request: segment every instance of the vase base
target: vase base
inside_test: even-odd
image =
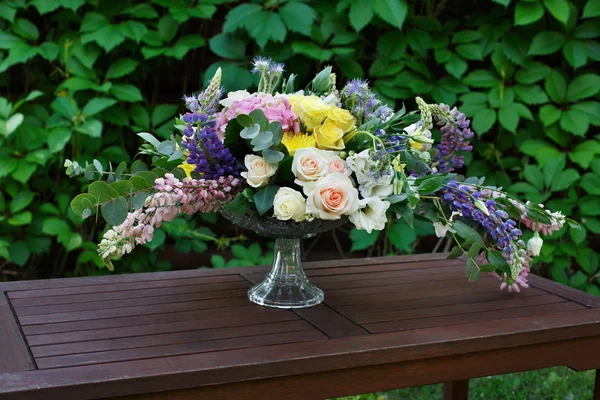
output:
[[[319,305],[324,299],[324,294],[322,290],[307,281],[294,285],[278,283],[267,279],[259,284],[254,286],[248,290],[248,297],[250,301],[262,306],[287,309],[292,308],[304,308]]]

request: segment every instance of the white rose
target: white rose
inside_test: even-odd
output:
[[[344,160],[338,156],[334,156],[329,159],[328,172],[331,173],[340,173],[349,176],[352,172],[348,167],[348,166]]]
[[[355,213],[358,208],[359,199],[358,198],[358,192],[349,177],[342,174],[331,174],[318,180],[313,189],[308,196],[306,209],[307,213],[324,220],[335,220],[339,219],[344,215],[349,215]]]
[[[280,220],[292,220],[299,222],[306,219],[306,205],[305,200],[301,193],[288,187],[281,187],[277,192],[274,198],[274,215]]]
[[[320,178],[328,174],[329,170],[329,159],[336,153],[322,150],[310,147],[306,148],[298,149],[294,155],[291,168],[293,173],[296,178],[295,183],[302,187],[305,195],[308,195],[314,187],[314,183]]]
[[[277,169],[277,163],[269,163],[259,156],[250,154],[245,156],[244,162],[247,172],[242,172],[240,176],[244,177],[249,185],[255,188],[266,186],[269,182],[270,178],[274,175]]]
[[[220,101],[219,102],[222,106],[226,107],[230,107],[233,103],[233,102],[242,100],[248,97],[253,96],[250,93],[245,90],[240,90],[236,91],[233,91],[228,93],[227,98]]]
[[[354,224],[357,229],[366,230],[369,234],[374,230],[383,230],[387,222],[387,218],[386,213],[391,204],[387,201],[383,201],[378,197],[370,197],[359,201],[359,209],[349,216],[350,221]]]

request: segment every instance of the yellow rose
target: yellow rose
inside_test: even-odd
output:
[[[351,131],[355,126],[356,120],[349,111],[334,106],[329,109],[327,113],[327,117],[335,123],[345,133]]]
[[[299,95],[287,96],[292,106],[292,110],[300,119],[305,126],[307,131],[312,131],[317,126],[321,125],[323,121],[326,117],[327,113],[331,106],[324,102],[320,97],[313,95],[309,96]]]
[[[321,126],[315,128],[314,133],[317,148],[327,150],[342,150],[345,148],[343,139],[344,131],[336,125],[334,121],[328,118],[324,122]]]

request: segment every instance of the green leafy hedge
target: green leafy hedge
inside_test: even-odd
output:
[[[600,58],[600,2],[596,0],[472,0],[436,1],[378,0],[300,1],[156,0],[141,2],[129,0],[5,0],[0,3],[0,173],[0,256],[4,270],[35,275],[98,273],[95,244],[103,228],[83,222],[68,209],[68,200],[86,184],[67,180],[62,163],[66,157],[83,165],[97,158],[104,166],[132,160],[139,140],[134,133],[142,130],[168,140],[174,115],[183,110],[181,95],[199,89],[219,66],[223,69],[223,85],[230,90],[247,88],[257,84],[248,67],[253,54],[262,54],[286,62],[287,69],[305,79],[326,64],[332,64],[341,84],[347,78],[368,77],[381,97],[398,107],[419,95],[429,100],[459,106],[471,119],[477,137],[467,170],[469,175],[488,176],[488,183],[502,185],[514,193],[573,216],[584,224],[581,231],[565,229],[546,242],[541,258],[542,271],[559,281],[600,295],[598,240],[600,233],[600,115],[598,62]],[[384,254],[430,248],[420,238],[433,232],[430,227],[416,225],[415,230],[398,222],[382,233],[350,232],[354,250],[377,249]],[[177,251],[205,251],[213,217],[203,220],[200,237],[193,221],[176,222],[188,230],[173,229]],[[165,246],[165,235],[159,234],[147,251],[137,251],[121,269],[163,269],[171,267],[159,253]],[[197,246],[184,245],[193,237]]]

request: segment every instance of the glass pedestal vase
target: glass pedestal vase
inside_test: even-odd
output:
[[[281,308],[301,308],[319,305],[324,299],[324,292],[309,282],[302,268],[301,258],[300,241],[305,238],[309,238],[326,231],[340,226],[347,222],[346,218],[335,220],[326,220],[314,219],[310,221],[297,222],[291,221],[282,221],[272,217],[260,216],[253,212],[238,213],[222,208],[219,211],[224,217],[240,227],[252,230],[261,235],[276,239],[274,261],[271,269],[262,282],[249,289],[248,298],[254,303],[265,306]]]
[[[254,286],[248,290],[248,298],[254,303],[265,306],[281,308],[303,308],[320,304],[324,298],[323,291],[309,282],[302,267],[301,259],[300,238],[293,239],[276,239],[274,261],[271,269],[266,276],[263,282]]]

